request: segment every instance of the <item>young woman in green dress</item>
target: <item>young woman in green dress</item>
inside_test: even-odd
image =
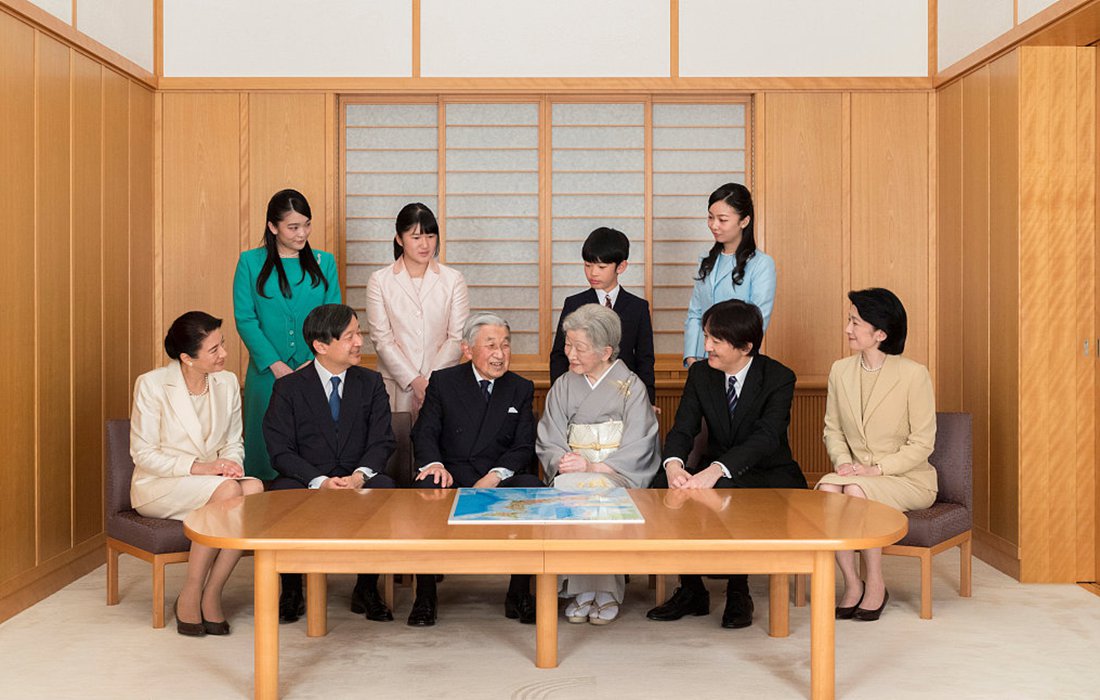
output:
[[[275,380],[290,373],[313,358],[301,335],[302,322],[312,309],[323,304],[342,302],[334,257],[330,253],[312,250],[308,241],[311,230],[311,211],[307,199],[296,190],[286,189],[276,193],[268,203],[262,246],[241,253],[234,277],[233,292],[236,327],[249,353],[249,362],[245,380],[243,407],[245,455],[245,474],[265,480],[273,479],[277,474],[271,466],[262,431],[262,424]]]

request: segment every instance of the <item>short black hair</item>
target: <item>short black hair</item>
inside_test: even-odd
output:
[[[314,341],[319,341],[327,345],[340,337],[353,318],[357,318],[357,314],[352,307],[342,304],[324,304],[315,308],[308,314],[303,323],[302,334],[310,349],[316,356]]]
[[[393,243],[394,260],[399,259],[403,253],[403,246],[396,241],[402,234],[419,226],[422,233],[436,235],[437,237],[436,258],[439,254],[439,244],[442,240],[437,219],[431,209],[421,202],[406,204],[399,212],[395,221],[395,237]]]
[[[188,311],[173,321],[164,339],[164,348],[168,356],[174,360],[179,360],[182,354],[186,354],[192,357],[196,357],[208,335],[222,326],[222,320],[201,311]]]
[[[729,343],[736,348],[744,350],[751,343],[751,347],[748,351],[750,356],[757,356],[763,337],[763,318],[759,308],[755,305],[741,300],[733,299],[713,304],[702,316],[702,325],[706,333],[712,337]]]
[[[610,264],[617,265],[628,259],[630,245],[629,240],[625,234],[618,230],[606,227],[601,227],[592,231],[585,240],[582,249],[582,258],[584,262]]]
[[[848,297],[862,319],[878,330],[882,330],[888,336],[879,344],[879,350],[889,355],[900,355],[904,350],[907,334],[907,314],[901,301],[893,292],[884,288],[869,288],[862,290],[848,292]]]

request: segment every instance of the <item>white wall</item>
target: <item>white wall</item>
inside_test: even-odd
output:
[[[706,77],[744,76],[748,77],[815,76],[855,77],[866,76],[928,76],[928,0],[769,0],[680,0],[680,75]]]
[[[117,52],[150,72],[154,70],[154,23],[153,0],[78,0],[76,26],[78,30]]]
[[[1054,4],[1058,0],[1018,0],[1018,22],[1022,23],[1039,12]]]
[[[411,44],[411,0],[164,0],[164,76],[226,77],[411,76]]]
[[[72,24],[72,0],[30,0],[31,4],[35,5],[43,9],[67,23]]]
[[[461,0],[421,0],[421,75],[427,77],[667,77],[670,73],[669,0]]]
[[[999,36],[1013,28],[1013,0],[938,0],[938,23],[937,56],[938,70],[943,70]]]

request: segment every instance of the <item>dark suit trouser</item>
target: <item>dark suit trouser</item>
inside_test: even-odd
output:
[[[302,489],[309,487],[292,478],[284,476],[279,476],[265,484],[265,489],[270,491]],[[390,477],[384,474],[377,474],[364,484],[363,488],[369,488],[388,489],[397,488],[395,481]],[[302,574],[279,574],[283,591],[302,590]],[[367,587],[376,589],[378,574],[358,574],[356,588]]]
[[[516,474],[511,477],[502,481],[497,488],[533,488],[546,486],[533,474]],[[508,593],[511,596],[530,592],[530,575],[515,574],[511,576]],[[417,596],[424,594],[436,595],[436,576],[429,574],[417,574]],[[414,482],[417,488],[436,489],[442,488],[429,477]],[[452,483],[451,488],[468,487],[463,484]]]
[[[741,574],[739,575],[729,575],[727,583],[727,595],[734,592],[749,593],[747,575]],[[702,575],[680,575],[681,586],[687,589],[702,592],[705,588]],[[716,489],[725,488],[746,488],[746,486],[739,484],[736,480],[721,476],[712,487]],[[663,468],[659,470],[650,488],[668,488],[667,472]]]

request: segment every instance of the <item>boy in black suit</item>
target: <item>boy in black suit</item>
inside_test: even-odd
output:
[[[624,233],[614,229],[602,227],[594,230],[587,238],[582,249],[585,273],[591,288],[569,297],[564,302],[550,358],[550,373],[551,383],[568,371],[569,363],[564,351],[565,335],[562,329],[562,320],[582,305],[596,303],[610,307],[618,314],[622,322],[622,334],[619,357],[627,367],[638,376],[646,387],[651,405],[655,403],[654,360],[653,335],[648,301],[621,288],[617,278],[627,270],[630,243]]]
[[[395,447],[388,396],[379,373],[358,365],[362,343],[356,311],[344,304],[325,304],[308,313],[301,333],[316,357],[313,362],[275,382],[272,397],[263,420],[263,432],[272,464],[279,474],[268,486],[268,490],[396,488],[394,480],[383,472]],[[365,614],[368,620],[391,621],[392,614],[377,592],[377,574],[360,574],[352,596],[351,611]],[[293,622],[304,612],[301,574],[281,574],[280,622]]]

